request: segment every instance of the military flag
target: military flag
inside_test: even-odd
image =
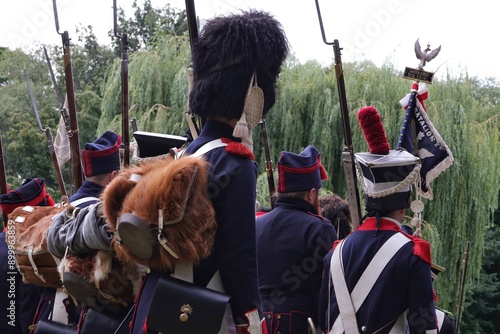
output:
[[[435,128],[429,117],[423,101],[428,97],[428,90],[424,83],[419,84],[414,82],[410,93],[401,100],[400,103],[406,111],[398,142],[398,148],[403,148],[421,159],[422,165],[420,172],[420,179],[419,192],[421,196],[432,200],[433,196],[431,186],[431,182],[438,177],[441,173],[452,165],[454,160],[452,153],[440,135]]]
[[[56,136],[54,142],[54,148],[58,161],[60,167],[62,167],[66,162],[70,160],[71,155],[70,146],[70,142],[65,120],[62,113],[66,110],[68,110],[68,101],[66,96],[57,130]]]

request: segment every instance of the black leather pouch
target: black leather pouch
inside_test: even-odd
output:
[[[37,324],[34,333],[37,334],[75,334],[79,332],[77,326],[66,325],[61,323],[49,320],[40,320]]]
[[[171,277],[162,277],[158,282],[148,315],[147,322],[148,329],[166,334],[197,334],[201,333],[210,334],[216,334],[220,329],[226,308],[230,297],[222,293],[181,280]]]

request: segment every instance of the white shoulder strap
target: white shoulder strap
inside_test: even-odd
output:
[[[176,263],[173,276],[176,278],[192,283],[193,281],[193,267],[192,263],[187,263],[178,261]],[[207,285],[207,288],[224,293],[224,290],[218,269]]]
[[[341,259],[340,247],[344,241],[336,247],[331,261],[331,273],[336,296],[341,311],[334,324],[330,333],[342,333],[343,327],[345,327],[344,319],[340,305],[341,301],[344,303],[350,301],[352,304],[350,308],[357,312],[373,287],[378,278],[388,263],[402,246],[411,241],[408,237],[401,233],[397,233],[388,239],[375,255],[363,273],[350,295],[344,296],[348,286],[345,286],[345,290],[341,291],[341,286],[337,294],[337,286],[340,284],[346,285]],[[357,333],[358,329],[357,324],[355,324],[356,332],[352,333]],[[339,249],[337,256],[334,254]],[[346,328],[346,334],[348,333]]]
[[[345,332],[345,334],[359,334],[358,326],[355,311],[343,272],[342,257],[342,247],[345,241],[345,238],[334,250],[331,261],[331,273],[332,281],[336,283],[333,285],[337,302],[339,309],[340,315],[337,319],[341,318],[343,324],[342,331],[333,331],[336,330],[335,325],[330,333],[340,333]]]
[[[71,205],[75,207],[78,207],[80,205],[90,201],[97,201],[100,199],[96,197],[88,196],[90,197],[84,197],[74,201],[70,202],[70,206]]]
[[[194,152],[189,156],[200,157],[204,155],[215,148],[227,146],[227,143],[221,142],[223,141],[219,138],[208,142],[201,146],[197,151]],[[185,150],[183,150],[183,151],[179,153],[178,157],[180,157],[184,155],[185,154]]]

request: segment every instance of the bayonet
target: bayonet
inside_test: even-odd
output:
[[[47,143],[55,171],[58,183],[62,196],[67,196],[66,190],[62,174],[54,147],[53,139],[51,131],[49,127],[43,128],[39,115],[39,112],[37,108],[35,99],[30,83],[28,75],[26,69],[23,70],[26,80],[29,93],[32,104],[39,127],[40,130],[46,134],[47,139]]]

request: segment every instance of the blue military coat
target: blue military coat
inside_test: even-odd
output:
[[[360,333],[388,333],[399,316],[408,309],[407,319],[410,333],[436,333],[436,317],[432,282],[430,272],[430,247],[426,241],[405,234],[411,241],[402,246],[388,262],[356,314],[357,321]],[[342,257],[345,279],[350,294],[362,274],[376,253],[389,238],[397,233],[403,233],[400,229],[400,224],[394,219],[383,217],[378,231],[376,227],[376,220],[373,216],[365,220],[359,228],[345,239],[342,251]],[[339,314],[334,288],[331,287],[330,267],[332,251],[325,258],[325,273],[323,279],[320,306],[320,325],[323,329],[330,328]],[[330,325],[328,321],[328,304],[330,304]],[[330,299],[328,293],[329,286],[331,292]]]
[[[323,268],[323,259],[337,238],[334,228],[328,220],[318,215],[314,207],[308,202],[302,199],[284,198],[278,198],[274,209],[256,220],[258,264],[260,289],[263,307],[269,332],[274,334],[278,331],[283,334],[302,333],[308,333],[307,317],[311,317],[317,325],[318,302]]]

